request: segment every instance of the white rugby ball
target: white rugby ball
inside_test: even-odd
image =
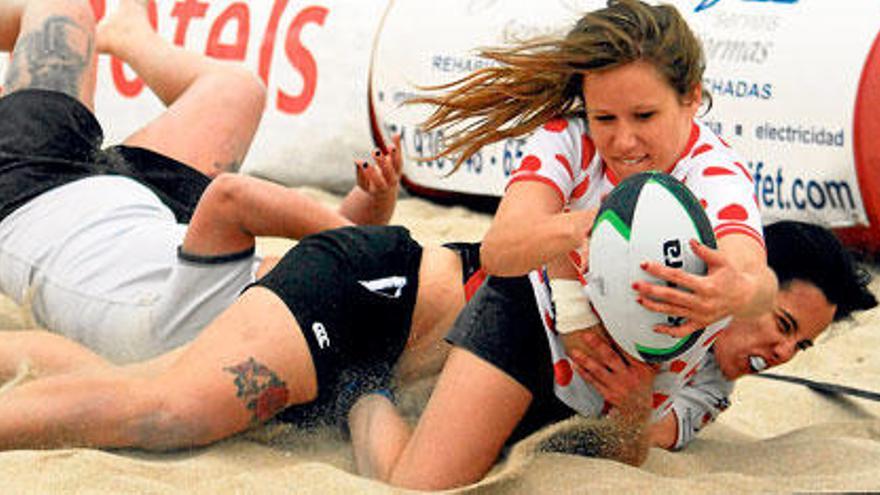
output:
[[[653,331],[656,324],[682,325],[682,319],[650,311],[637,303],[637,294],[631,286],[638,280],[670,285],[642,271],[640,264],[647,261],[655,261],[696,274],[706,274],[706,265],[690,248],[689,239],[696,239],[713,248],[716,244],[712,227],[700,203],[685,185],[668,174],[656,172],[646,172],[633,175],[620,183],[603,201],[591,231],[589,246],[589,270],[587,280],[591,302],[608,332],[619,346],[630,355],[647,362],[662,362],[675,358],[688,350],[699,340],[702,330],[680,339]]]

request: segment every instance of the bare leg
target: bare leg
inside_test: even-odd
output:
[[[7,72],[4,88],[7,93],[26,88],[35,88],[59,91],[78,99],[90,109],[94,108],[94,100],[96,59],[95,55],[94,16],[89,2],[85,0],[38,0],[24,1],[16,0],[0,4],[0,44],[6,51],[14,40],[13,58]]]
[[[30,375],[45,376],[69,372],[90,367],[108,366],[109,362],[88,349],[65,337],[41,330],[31,331],[8,331],[0,332],[0,383],[7,381],[16,375],[22,364],[26,364],[30,368]]]
[[[146,0],[121,0],[117,11],[98,28],[98,50],[113,55],[128,63],[158,97],[169,107],[167,111],[125,140],[126,145],[143,147],[173,158],[213,177],[221,172],[237,170],[244,158],[259,124],[265,103],[265,88],[256,76],[241,66],[216,61],[174,45],[157,34],[148,22]]]
[[[350,221],[330,209],[292,189],[259,179],[237,174],[222,174],[213,180],[202,196],[191,220],[183,244],[183,250],[192,255],[213,256],[243,251],[253,246],[255,236],[272,236],[299,239],[306,235],[328,229],[351,225]]]

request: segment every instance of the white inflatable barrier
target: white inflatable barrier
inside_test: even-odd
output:
[[[704,83],[713,95],[714,106],[704,119],[745,157],[755,180],[755,193],[767,220],[798,219],[840,228],[847,242],[880,251],[880,46],[878,42],[880,7],[876,0],[848,0],[844,2],[794,0],[668,0],[683,13],[704,44],[708,65]],[[408,156],[423,157],[434,155],[442,141],[442,132],[422,133],[417,126],[428,110],[399,104],[418,86],[448,82],[488,63],[475,55],[474,47],[495,46],[542,33],[564,33],[582,13],[605,5],[604,0],[561,0],[542,3],[538,10],[532,2],[452,1],[431,3],[399,0],[392,5],[381,28],[374,61],[372,99],[385,130],[403,132]],[[406,178],[418,190],[446,194],[500,195],[511,171],[519,165],[521,141],[512,139],[483,149],[450,177],[450,161],[407,161]]]
[[[485,0],[446,0],[438,3],[414,0],[317,0],[307,3],[284,0],[149,0],[157,30],[176,43],[210,56],[247,65],[265,81],[269,96],[266,115],[242,171],[288,184],[310,184],[341,191],[353,182],[353,159],[386,142],[392,132],[403,132],[406,157],[405,178],[412,191],[435,195],[498,196],[520,157],[521,140],[510,140],[485,148],[452,176],[450,160],[419,161],[412,158],[433,155],[442,143],[442,135],[418,130],[427,109],[400,105],[421,86],[450,81],[488,63],[475,55],[475,47],[503,44],[541,34],[564,33],[583,12],[603,6],[605,0],[551,0],[544,2]],[[756,180],[756,194],[767,219],[796,218],[838,227],[849,242],[880,252],[880,85],[880,4],[875,0],[667,0],[679,8],[703,40],[709,62],[705,82],[714,96],[714,107],[705,119],[744,156]],[[161,105],[120,61],[101,56],[96,111],[111,143],[122,139],[161,111]],[[99,19],[115,8],[116,0],[90,0]]]

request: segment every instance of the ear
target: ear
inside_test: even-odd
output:
[[[692,118],[695,116],[702,104],[703,90],[702,84],[696,84],[688,94],[682,99],[682,104],[687,107]]]

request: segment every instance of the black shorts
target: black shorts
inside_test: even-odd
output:
[[[374,390],[388,386],[392,369],[403,351],[409,335],[418,286],[422,248],[403,227],[362,226],[332,230],[307,237],[287,253],[273,270],[254,284],[271,290],[282,299],[295,317],[309,346],[317,375],[318,394],[314,402],[285,409],[278,417],[305,427],[343,423],[353,401],[367,389]]]
[[[533,397],[524,417],[517,426],[507,442],[512,443],[551,423],[571,416],[575,412],[556,397],[554,391],[554,375],[550,349],[531,286],[527,276],[506,278],[502,277],[488,277],[462,311],[446,338],[451,344],[469,351],[504,372],[531,392]]]
[[[179,223],[188,223],[199,199],[210,181],[207,176],[173,159],[146,149],[126,146],[114,146],[102,151],[103,132],[92,112],[76,99],[59,92],[37,89],[26,89],[13,92],[0,99],[0,221],[13,211],[38,195],[65,184],[87,177],[98,175],[120,175],[129,177],[147,186],[173,211]]]

